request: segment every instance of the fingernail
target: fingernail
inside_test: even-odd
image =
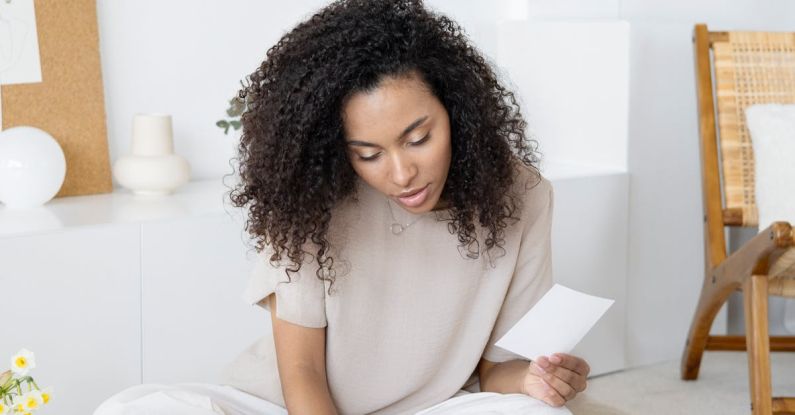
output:
[[[538,370],[542,373],[546,373],[546,370],[538,364],[535,365]]]
[[[549,366],[549,362],[546,358],[542,357],[537,360],[537,363],[542,367],[547,367]]]
[[[549,360],[553,363],[558,364],[562,361],[560,357],[556,355],[554,355],[549,358]]]

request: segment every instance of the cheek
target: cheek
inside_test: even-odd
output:
[[[373,163],[369,164],[364,162],[351,162],[352,166],[356,174],[366,183],[372,187],[380,191],[384,192],[384,186],[383,184],[386,180],[386,174],[380,166],[380,163]]]
[[[437,167],[441,168],[445,167],[445,164],[450,162],[451,156],[451,144],[449,138],[443,140],[438,140],[435,144],[430,153],[429,157],[433,163],[437,164]]]

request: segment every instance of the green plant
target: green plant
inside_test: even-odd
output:
[[[229,108],[225,111],[230,119],[223,119],[216,122],[216,125],[224,130],[224,134],[228,134],[229,129],[230,127],[236,130],[241,128],[240,116],[245,112],[247,106],[245,101],[237,97],[234,97],[229,102]]]

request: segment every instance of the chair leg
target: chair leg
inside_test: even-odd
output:
[[[768,319],[768,278],[764,275],[753,275],[743,283],[746,340],[749,369],[749,381],[752,411],[752,415],[772,415],[772,397]]]
[[[680,369],[680,375],[683,380],[695,380],[698,376],[701,361],[713,322],[722,305],[727,301],[731,294],[738,287],[737,283],[715,278],[708,274],[704,282],[696,310],[693,318],[685,347],[683,352]]]

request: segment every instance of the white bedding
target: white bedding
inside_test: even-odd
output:
[[[229,386],[198,383],[183,383],[174,385],[148,384],[133,386],[109,398],[96,409],[93,415],[287,415],[287,411],[279,406]],[[432,407],[419,412],[415,415],[466,415],[470,414],[503,415],[571,415],[570,411],[564,407],[558,408],[551,407],[540,401],[521,394],[502,394],[486,392],[470,393],[462,390],[453,397]]]

